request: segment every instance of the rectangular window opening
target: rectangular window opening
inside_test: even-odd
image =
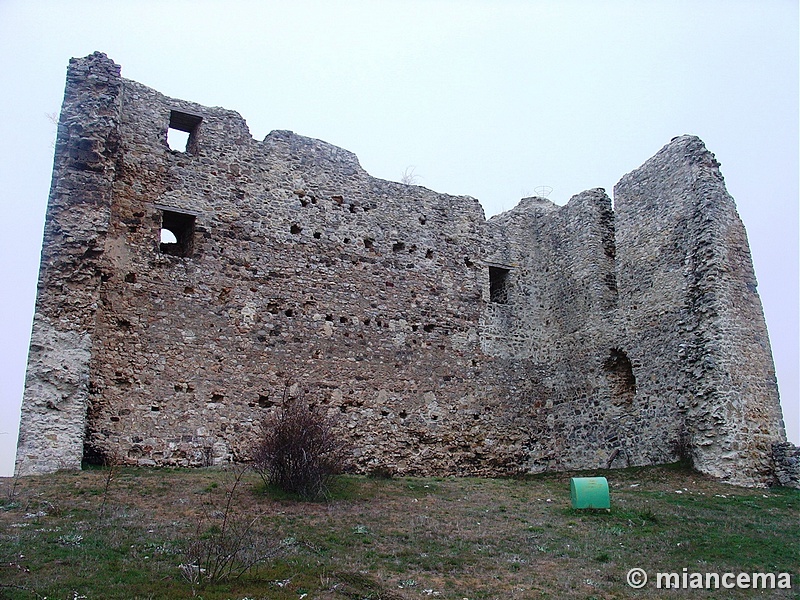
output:
[[[182,152],[193,153],[196,149],[196,144],[197,132],[203,117],[179,111],[173,110],[170,113],[170,120],[167,135],[167,143],[171,150]]]
[[[174,151],[182,152],[186,152],[187,150],[190,134],[180,130],[169,128],[167,135],[167,142],[170,149]]]
[[[188,257],[192,255],[194,245],[195,215],[167,210],[162,210],[162,216],[161,235],[159,248],[161,253],[176,256]]]
[[[508,304],[508,276],[511,270],[503,268],[489,266],[490,297],[490,302],[501,304]]]

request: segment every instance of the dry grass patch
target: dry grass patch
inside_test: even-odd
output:
[[[0,598],[110,599],[200,597],[207,599],[391,599],[572,598],[587,599],[680,597],[680,593],[648,588],[635,592],[624,582],[628,569],[635,566],[664,571],[792,572],[796,590],[768,590],[769,598],[798,598],[800,493],[787,490],[751,490],[725,486],[681,468],[659,467],[604,472],[611,485],[612,511],[584,512],[569,508],[569,473],[520,479],[430,478],[371,479],[351,476],[337,477],[326,502],[303,502],[265,488],[256,474],[244,474],[234,495],[229,495],[234,474],[221,469],[177,470],[120,469],[105,490],[107,471],[102,469],[29,478],[0,480]],[[204,582],[187,576],[185,564],[199,564],[189,550],[193,544],[219,536],[225,519],[230,523],[252,523],[252,534],[271,554],[234,577]],[[752,591],[725,590],[725,598],[752,598]],[[718,597],[715,593],[691,590],[697,597]]]

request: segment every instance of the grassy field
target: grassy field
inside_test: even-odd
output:
[[[612,511],[577,511],[570,508],[569,474],[551,474],[521,479],[428,478],[374,479],[340,476],[327,502],[301,502],[266,490],[255,475],[216,469],[187,470],[103,469],[0,481],[0,598],[77,600],[175,598],[232,599],[478,599],[564,598],[587,599],[636,598],[800,598],[800,493],[786,489],[752,490],[723,485],[678,466],[603,471],[611,486]],[[656,590],[655,572],[683,572],[791,572],[792,590]],[[626,585],[626,572],[635,566],[647,570],[652,581],[637,591]]]

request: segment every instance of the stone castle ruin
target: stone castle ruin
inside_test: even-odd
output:
[[[579,193],[562,207],[541,198],[524,198],[514,209],[486,220],[478,200],[370,177],[349,151],[286,131],[273,131],[262,141],[253,140],[240,114],[171,98],[120,76],[120,67],[101,53],[70,61],[56,147],[17,456],[18,474],[45,473],[114,457],[132,465],[200,466],[247,459],[262,419],[288,396],[301,397],[337,415],[357,470],[388,469],[398,474],[491,475],[658,464],[689,458],[698,471],[741,485],[768,485],[797,453],[786,441],[770,347],[744,229],[714,157],[697,137],[679,136],[615,187],[615,206],[601,188]],[[166,142],[169,128],[189,133],[185,151],[171,150]]]

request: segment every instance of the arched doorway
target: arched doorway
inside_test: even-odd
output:
[[[617,405],[632,404],[636,394],[636,380],[632,369],[632,365],[626,353],[620,349],[612,349],[608,357],[604,362],[603,366],[608,382],[611,400]]]

